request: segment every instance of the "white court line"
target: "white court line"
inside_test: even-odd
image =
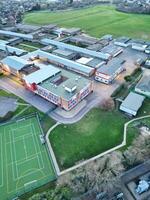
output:
[[[34,129],[34,131],[32,130],[34,134],[30,134],[30,136],[32,139],[35,146],[36,153],[39,150],[39,152],[35,154],[34,154],[32,159],[38,159],[38,161],[39,163],[39,155],[40,157],[43,152],[45,153],[45,152],[41,150],[39,143],[37,133],[36,135],[35,127],[32,126],[35,124],[31,124],[31,129],[35,128]],[[15,160],[16,161],[11,163],[17,165],[18,161],[17,163],[16,156],[16,152],[14,148],[15,142],[17,141],[19,140],[17,140],[13,137],[14,135],[14,130],[9,132],[9,137],[10,139],[13,138],[12,142],[10,142],[11,146],[10,150],[12,150],[12,148],[15,154],[14,156],[11,151],[12,156],[11,154],[11,160]],[[27,176],[31,175],[40,171],[42,176],[42,177],[38,179],[38,181],[43,180],[47,177],[47,175],[45,176],[40,164],[38,163],[38,164],[40,168],[38,170],[38,168],[34,171],[27,174],[23,176],[20,176],[19,179],[24,177]],[[7,180],[7,189],[8,193],[12,193],[10,192],[9,191],[8,182],[8,178]],[[30,161],[29,157],[23,162]],[[29,137],[28,135],[26,138],[26,134],[23,138],[24,139]],[[12,165],[13,175],[15,171],[16,170],[14,170]],[[20,187],[20,188],[24,188],[24,186]],[[43,164],[43,159],[41,159],[42,161]],[[36,144],[37,142],[38,146],[36,145]],[[15,155],[15,159],[13,159],[14,157]],[[18,186],[17,189],[19,189],[19,188]],[[38,150],[38,147],[40,148]],[[35,140],[36,142],[36,143],[35,144]],[[15,174],[14,177],[15,179]],[[12,192],[14,191],[13,189]],[[5,147],[6,149],[6,146]],[[30,157],[31,159],[31,156]]]
[[[10,147],[10,153],[11,161],[13,161],[13,155],[12,150],[13,152],[12,144]],[[12,164],[12,166],[11,169],[12,167],[13,179],[15,179],[14,168]],[[11,132],[9,130],[8,135],[10,140],[11,139],[10,134]],[[6,153],[7,163],[8,163],[7,153],[7,149],[6,151]],[[7,164],[7,165],[8,165],[9,164]]]
[[[13,148],[14,156],[15,161],[17,161],[16,156],[16,151],[14,143],[15,145],[15,143],[13,135],[13,132],[11,132],[11,137],[12,135],[11,139],[12,137],[12,144]],[[17,178],[14,179],[17,180],[18,179],[18,169],[16,163],[15,166],[17,175],[16,176]],[[13,166],[13,165],[12,164],[12,166]]]
[[[0,134],[0,140],[1,144],[0,142],[1,150],[1,161],[2,173],[1,180],[2,178],[0,186],[1,187],[5,186],[4,185],[3,178],[4,180],[4,168],[3,164],[4,166],[3,157],[3,152],[2,143],[3,145],[2,140],[2,134]]]
[[[34,134],[32,138],[34,146],[36,153],[36,154],[40,151],[36,151],[38,150],[35,143],[34,136],[37,136]],[[42,169],[41,164],[39,158],[39,156],[37,156],[38,164],[40,169]],[[33,127],[32,125],[32,129],[35,134]]]
[[[9,186],[8,173],[6,173],[7,181],[7,193],[9,193]],[[8,163],[7,150],[6,146],[7,147],[6,143],[5,145],[6,159],[6,163]],[[13,157],[12,154],[12,146],[10,146],[10,149],[11,161]],[[13,181],[15,177],[14,172],[13,166],[11,167],[12,171],[13,179]],[[5,136],[4,134],[5,138],[5,140],[6,142],[6,138],[5,127],[4,130]],[[8,133],[8,134],[10,140],[10,130]],[[8,168],[8,164],[6,164],[7,166]]]
[[[37,146],[38,144],[38,149],[40,153],[40,157],[42,162],[42,169],[44,169],[44,163],[43,158],[41,154],[41,149],[39,143],[40,142],[36,139],[38,138],[36,132],[35,128],[36,127],[32,126],[33,129],[35,134],[34,134],[36,142]],[[40,165],[38,166],[41,166],[41,162]],[[38,135],[39,137],[39,134]],[[33,137],[33,139],[34,139],[34,138]],[[37,150],[37,147],[36,148]],[[39,158],[38,159],[39,161]]]
[[[27,151],[25,141],[24,137],[23,136],[23,141],[25,153],[26,159],[27,161]]]
[[[31,156],[26,160],[25,159],[23,160],[18,161],[10,163],[8,164],[10,165],[15,164],[20,165],[28,161],[32,160],[32,159],[37,157],[38,155],[39,154],[41,153],[37,153],[38,154],[35,154]]]
[[[41,157],[41,152],[37,152],[37,150],[33,136],[37,136],[34,134],[30,134],[31,137],[33,141],[36,152],[36,154],[34,154],[34,158],[35,158],[39,161],[38,162],[39,167],[37,167],[41,170],[45,168],[41,166],[39,159],[39,155],[38,155],[39,153]],[[16,151],[15,153],[15,163],[17,170],[17,179],[21,177],[18,175],[18,165],[17,167],[18,163],[16,157]],[[28,159],[28,156],[27,159],[23,162],[26,162],[32,160],[34,159],[32,157],[32,159]],[[30,124],[31,129],[33,130],[33,124]],[[13,136],[13,138],[13,144],[15,141]],[[12,133],[14,137],[14,132],[12,132]],[[35,131],[32,132],[37,133]],[[43,163],[43,158],[42,161]]]
[[[11,129],[12,130],[12,132],[15,132],[16,130],[19,130],[20,131],[20,129],[25,129],[26,128],[27,129],[28,126],[31,129],[31,124],[30,125],[23,126],[19,128],[19,127],[18,128],[13,128]],[[20,137],[24,136],[24,135],[21,135],[21,136],[17,136],[15,139],[19,138]],[[27,135],[25,134],[25,135]],[[31,131],[31,130],[30,130]]]
[[[34,134],[30,133],[28,134],[27,134],[24,136],[20,136],[14,139],[15,142],[20,141],[24,138],[22,137],[27,138],[32,137],[30,136]],[[9,141],[11,142],[7,142],[6,144],[11,144],[13,142]]]

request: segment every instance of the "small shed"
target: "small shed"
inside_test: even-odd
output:
[[[138,111],[142,105],[145,98],[144,96],[137,94],[133,92],[130,92],[128,96],[125,98],[120,107],[120,110],[132,116],[136,116]]]

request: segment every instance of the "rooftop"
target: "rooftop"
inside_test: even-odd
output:
[[[109,54],[113,56],[118,52],[122,50],[122,48],[112,44],[111,44],[107,46],[105,46],[102,50],[101,48],[101,52]]]
[[[122,106],[126,108],[134,111],[138,111],[140,107],[141,107],[143,102],[145,98],[144,96],[137,94],[133,92],[130,92],[129,94],[124,100],[121,105]]]
[[[82,43],[86,43],[90,45],[96,44],[99,40],[99,39],[92,37],[84,35],[75,35],[77,36],[73,36],[73,37],[69,39],[72,41],[74,41]]]
[[[19,71],[20,70],[26,65],[30,64],[29,63],[23,59],[19,57],[15,56],[8,56],[2,60],[1,59],[1,63],[10,67]]]
[[[39,30],[41,27],[40,26],[25,24],[20,24],[22,23],[18,24],[17,23],[16,28],[27,33]]]
[[[65,43],[54,40],[49,39],[45,38],[46,39],[42,39],[41,42],[44,44],[48,45],[50,44],[58,47],[59,49],[70,50],[75,52],[84,54],[99,58],[106,60],[108,60],[110,57],[110,55],[106,53],[107,54],[103,53],[94,51],[86,49],[87,48],[83,48],[76,46],[70,45]]]
[[[33,36],[30,34],[24,34],[15,32],[9,31],[0,30],[0,35],[4,35],[13,37],[17,37],[25,39],[29,39],[29,40],[33,39]]]
[[[116,42],[125,43],[129,42],[131,39],[131,38],[123,36],[121,37],[120,37],[115,40]]]
[[[65,50],[57,49],[52,52],[57,55],[57,54],[60,55],[67,57],[75,53],[72,51]]]
[[[61,72],[59,69],[51,65],[45,65],[47,66],[43,67],[36,71],[24,77],[24,80],[28,83],[32,84],[33,83],[37,84],[41,83],[47,79],[57,75],[57,74]]]
[[[7,52],[7,51],[12,54],[14,53],[19,56],[20,55],[27,53],[27,51],[25,51],[25,50],[14,47],[7,45],[3,44],[1,45],[0,43],[0,50]]]
[[[45,81],[44,82],[40,84],[40,86],[61,97],[67,100],[71,99],[74,95],[80,91],[90,83],[90,81],[85,78],[75,75],[65,70],[61,70],[61,76],[66,78],[65,79],[63,82],[58,85],[57,86],[54,82],[55,76],[54,78],[50,78]],[[65,89],[66,87],[71,90],[74,86],[75,90],[72,91],[74,92],[70,92]]]
[[[8,41],[4,40],[0,40],[0,45],[5,45],[9,43]]]
[[[109,62],[107,63],[109,64],[102,65],[99,69],[98,67],[97,71],[103,74],[109,75],[110,76],[114,74],[115,74],[116,71],[124,64],[125,60],[117,58],[114,59]]]
[[[144,72],[143,76],[139,82],[136,86],[136,88],[141,90],[145,92],[150,92],[150,71],[149,70],[145,70],[145,74]]]
[[[26,55],[21,58],[28,59],[29,59],[33,57],[38,57],[38,56],[42,58],[46,58],[50,60],[51,61],[61,64],[62,64],[69,67],[70,68],[75,69],[73,70],[78,70],[80,71],[88,74],[92,72],[90,71],[93,71],[93,69],[89,67],[75,62],[71,60],[65,59],[67,58],[60,57],[56,55],[54,55],[50,53],[45,52],[40,50],[38,50],[33,52],[26,54],[28,55]]]

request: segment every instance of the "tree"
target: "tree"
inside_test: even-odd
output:
[[[109,98],[110,99],[104,99],[101,104],[100,106],[103,110],[108,111],[110,111],[114,109],[115,105],[113,99]]]

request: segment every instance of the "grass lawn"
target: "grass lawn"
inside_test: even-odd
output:
[[[42,25],[44,24],[55,23],[61,26],[70,27],[79,27],[84,30],[91,35],[99,37],[105,34],[112,34],[115,36],[120,36],[124,35],[136,38],[150,39],[150,15],[127,14],[125,13],[119,12],[115,10],[115,8],[116,7],[100,5],[102,6],[96,6],[79,10],[70,11],[48,12],[37,12],[29,13],[25,15],[24,20],[25,23]]]
[[[116,111],[108,112],[103,111],[98,108],[96,108],[91,111],[79,122],[75,124],[71,125],[60,125],[55,129],[52,132],[50,136],[50,140],[56,156],[59,165],[61,169],[67,168],[73,166],[76,162],[81,160],[90,158],[99,154],[121,143],[123,139],[123,126],[127,119],[123,115]]]
[[[41,144],[39,137],[42,131],[39,125],[37,118],[33,116],[28,118],[24,120],[12,121],[6,124],[0,126],[0,169],[0,189],[1,199],[5,200],[10,199],[25,192],[31,191],[31,190],[55,179],[55,174],[52,162],[49,156],[45,146]]]

